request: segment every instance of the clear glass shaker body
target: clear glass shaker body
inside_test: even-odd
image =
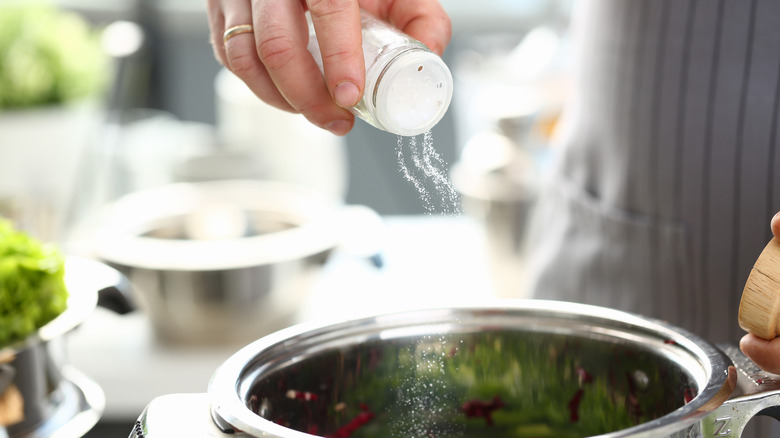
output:
[[[362,41],[366,72],[366,81],[363,97],[359,103],[350,109],[354,114],[377,128],[399,135],[412,136],[427,132],[440,121],[450,105],[453,88],[453,80],[449,69],[439,56],[428,49],[425,45],[361,9]],[[307,12],[310,40],[307,48],[323,71],[322,58],[311,18]]]

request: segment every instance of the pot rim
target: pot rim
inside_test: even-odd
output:
[[[125,195],[108,208],[104,214],[95,241],[96,252],[101,259],[113,264],[152,270],[195,271],[221,270],[245,268],[297,259],[325,252],[337,246],[342,234],[343,205],[315,191],[288,183],[254,180],[221,180],[215,181],[170,184]],[[230,201],[239,210],[255,210],[286,217],[294,224],[290,229],[245,237],[208,240],[177,240],[143,236],[151,225],[159,221],[193,212],[206,203]]]
[[[598,436],[603,438],[664,436],[683,429],[705,417],[728,399],[734,388],[735,373],[731,360],[720,349],[691,333],[661,321],[613,309],[568,302],[537,300],[494,300],[471,305],[460,305],[436,308],[427,308],[372,316],[332,323],[306,323],[291,327],[261,338],[241,349],[223,363],[214,373],[208,387],[212,415],[218,424],[250,435],[292,438],[305,438],[313,435],[284,427],[251,412],[243,398],[259,375],[274,369],[272,365],[261,367],[264,353],[272,356],[283,350],[288,357],[315,345],[321,348],[330,341],[331,346],[344,337],[361,339],[393,330],[415,335],[414,327],[452,326],[453,322],[469,317],[483,319],[482,326],[492,318],[534,318],[538,323],[552,318],[571,325],[570,329],[595,328],[598,335],[615,336],[630,341],[652,341],[652,346],[673,358],[700,365],[698,370],[689,370],[699,385],[699,393],[689,403],[657,419],[621,430]]]

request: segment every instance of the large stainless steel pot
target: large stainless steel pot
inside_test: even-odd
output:
[[[156,333],[162,340],[187,343],[214,343],[237,342],[241,345],[292,324],[294,315],[330,253],[347,239],[345,235],[363,224],[380,222],[377,214],[365,207],[341,205],[308,189],[281,183],[247,180],[227,180],[193,183],[178,183],[133,193],[118,200],[108,209],[96,237],[96,253],[100,258],[119,270],[129,279],[138,295],[139,303],[149,315]]]
[[[0,349],[0,394],[8,396],[6,408],[20,411],[13,417],[20,416],[7,427],[7,435],[13,438],[80,438],[96,424],[103,412],[105,400],[102,390],[96,383],[68,364],[64,346],[66,334],[75,328],[88,318],[99,302],[121,313],[130,310],[121,289],[124,280],[116,270],[95,261],[69,256],[65,266],[65,280],[69,295],[65,311],[22,342]]]
[[[314,436],[341,437],[545,436],[556,437],[737,437],[754,414],[776,415],[780,400],[780,380],[757,369],[733,346],[716,347],[690,333],[658,321],[599,307],[557,302],[517,300],[498,304],[414,311],[317,326],[305,325],[283,330],[252,343],[234,354],[216,371],[205,394],[168,395],[153,400],[140,417],[130,437],[268,437],[301,438]]]

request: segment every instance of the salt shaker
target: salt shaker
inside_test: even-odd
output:
[[[441,58],[421,43],[367,12],[361,9],[362,41],[366,72],[366,79],[363,97],[351,110],[355,115],[377,128],[402,136],[414,136],[427,132],[440,121],[450,105],[453,89],[453,78],[448,68]],[[310,35],[308,48],[322,72],[323,68],[322,57],[311,17],[307,11]]]

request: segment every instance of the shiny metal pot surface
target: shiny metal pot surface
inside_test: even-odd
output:
[[[692,437],[739,436],[746,423],[757,413],[773,414],[780,403],[780,382],[757,369],[733,346],[716,347],[693,335],[665,323],[605,308],[558,302],[517,300],[477,306],[414,311],[371,317],[328,325],[292,327],[256,341],[234,354],[216,371],[205,394],[168,395],[153,400],[140,417],[130,437],[265,437],[302,438],[314,435],[330,437],[471,437]]]
[[[346,232],[354,232],[355,222],[368,218],[379,222],[378,215],[365,207],[340,205],[312,191],[282,183],[246,180],[226,180],[195,183],[179,183],[132,193],[118,200],[107,210],[96,238],[96,252],[100,258],[119,270],[130,280],[142,306],[149,316],[156,333],[161,339],[181,343],[213,343],[238,342],[242,345],[264,335],[292,325],[294,314],[317,278],[329,254],[343,242]]]

